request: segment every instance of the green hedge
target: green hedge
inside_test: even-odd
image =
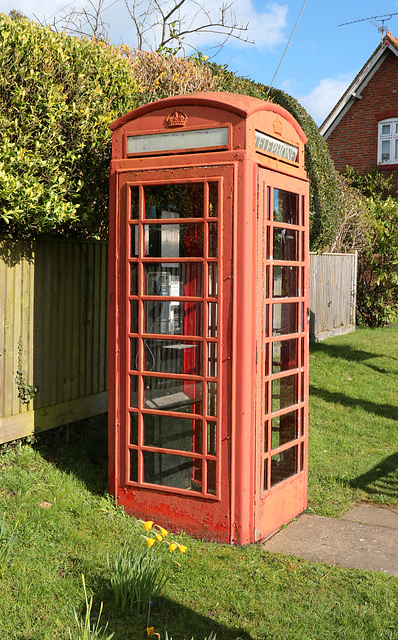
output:
[[[106,237],[108,216],[108,179],[111,138],[108,123],[145,101],[149,91],[152,99],[161,98],[169,94],[176,81],[174,66],[162,68],[158,80],[154,79],[154,62],[151,56],[141,57],[138,71],[129,61],[125,49],[60,34],[24,19],[15,19],[0,13],[0,233],[31,237],[41,234],[58,234],[88,237]],[[331,244],[336,232],[340,202],[337,177],[326,146],[313,120],[296,100],[280,90],[272,89],[269,96],[295,117],[308,137],[306,148],[306,168],[310,181],[311,248],[320,251]],[[237,76],[224,67],[209,65],[200,58],[186,61],[192,77],[192,64],[203,70],[210,68],[215,79],[214,88],[267,99],[267,86]],[[196,85],[184,81],[182,91],[198,90],[196,74]],[[205,80],[207,89],[210,80],[205,73]]]
[[[135,106],[133,98],[138,91],[130,63],[114,48],[84,39],[69,37],[34,24],[26,19],[14,20],[4,14],[0,15],[0,232],[23,236],[34,236],[47,233],[74,236],[86,236],[105,235],[108,215],[108,183],[111,135],[107,124]]]
[[[310,180],[310,242],[311,250],[320,251],[324,250],[330,246],[335,237],[338,225],[340,202],[340,197],[338,183],[338,177],[329,153],[327,145],[323,139],[315,122],[302,106],[292,97],[279,89],[270,89],[269,98],[290,112],[303,129],[308,139],[305,151],[305,164],[307,173]],[[263,99],[267,99],[268,87],[245,78],[239,77],[229,71],[224,67],[212,64],[213,73],[218,76],[218,84],[219,90],[229,91],[249,95]]]

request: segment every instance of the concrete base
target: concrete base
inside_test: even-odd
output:
[[[281,530],[263,544],[264,550],[285,553],[311,560],[343,567],[379,571],[398,577],[398,509],[374,506],[369,504],[358,504],[339,519],[304,514]]]

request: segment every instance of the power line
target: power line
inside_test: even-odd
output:
[[[308,1],[309,0],[305,0],[304,4],[303,5],[299,16],[294,27],[284,51],[271,82],[267,92],[267,100],[269,95],[269,94],[276,76],[278,72],[285,55],[289,46],[295,31],[301,18],[303,12]]]

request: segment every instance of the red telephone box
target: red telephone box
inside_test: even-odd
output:
[[[247,96],[219,92],[176,96],[137,108],[113,123],[113,156],[111,165],[109,367],[109,412],[110,490],[129,513],[199,537],[237,544],[260,541],[307,507],[308,342],[308,182],[304,167],[305,134],[291,115],[280,106]]]

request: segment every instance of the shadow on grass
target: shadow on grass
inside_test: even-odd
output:
[[[352,488],[358,488],[367,493],[371,496],[380,494],[387,495],[398,503],[398,452],[383,460],[367,472],[351,480],[349,484]]]
[[[44,432],[38,435],[34,447],[47,461],[56,465],[60,470],[71,473],[84,482],[88,490],[92,493],[102,495],[106,492],[108,483],[108,434],[107,413]]]
[[[373,364],[369,361],[376,358],[381,358],[396,362],[398,362],[397,358],[393,356],[389,356],[384,353],[381,354],[357,349],[353,348],[349,345],[340,345],[334,344],[316,343],[311,346],[311,351],[314,355],[317,352],[325,353],[330,357],[341,359],[350,362],[361,362],[367,367],[378,373],[393,373],[398,374],[398,368],[394,370],[383,368]]]
[[[166,630],[170,640],[185,640],[193,638],[197,640],[203,640],[213,632],[219,640],[253,640],[252,636],[241,627],[238,620],[236,626],[230,626],[220,623],[213,619],[211,610],[207,615],[203,615],[188,607],[166,597],[160,596],[152,607],[149,625],[154,627],[155,632],[159,633],[162,640],[164,640]],[[113,595],[109,592],[104,599],[104,614],[101,620],[104,624],[108,622],[108,633],[115,631],[114,640],[121,638],[129,638],[129,640],[140,640],[146,637],[147,613],[139,614],[130,610],[123,612],[116,608],[113,602],[107,602],[108,597],[112,599]],[[231,611],[233,611],[233,603],[231,603]]]
[[[362,399],[355,398],[345,395],[340,392],[331,392],[311,385],[309,390],[310,396],[315,396],[321,398],[329,403],[337,404],[354,409],[360,408],[372,414],[393,420],[398,420],[398,411],[397,406],[393,405],[376,403]]]

